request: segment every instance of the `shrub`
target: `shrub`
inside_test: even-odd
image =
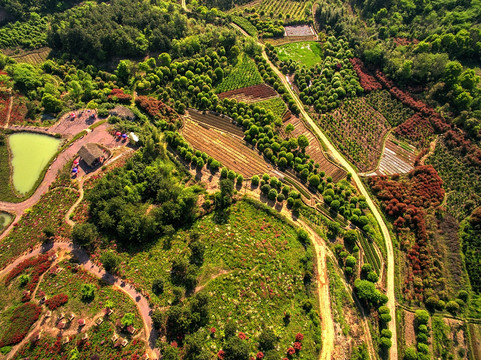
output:
[[[383,348],[385,349],[389,349],[392,345],[391,339],[390,339],[386,337],[381,337],[379,341],[379,345]]]
[[[404,360],[417,360],[418,358],[416,349],[412,347],[409,347],[405,349],[404,358]]]
[[[277,197],[277,201],[281,203],[285,200],[285,197],[283,193],[279,193]]]
[[[221,169],[221,178],[226,178],[228,174],[228,169],[224,167],[224,168]]]
[[[54,310],[59,307],[68,302],[68,296],[65,294],[58,294],[46,300],[46,305],[50,310]]]
[[[83,284],[81,290],[81,297],[82,301],[86,302],[90,302],[94,299],[95,295],[95,289],[94,285],[90,284]]]
[[[270,329],[264,329],[261,333],[259,337],[259,349],[265,352],[266,352],[275,348],[279,339],[278,338],[274,331]]]
[[[237,185],[241,186],[244,180],[244,177],[243,176],[239,174],[237,177],[236,184],[237,182]]]
[[[229,170],[227,176],[228,179],[232,180],[232,181],[236,179],[236,174],[233,170]]]
[[[225,355],[224,359],[229,360],[243,360],[243,359],[247,360],[249,357],[249,346],[247,342],[237,337],[233,336],[226,341],[224,348]]]
[[[98,236],[97,228],[94,224],[88,223],[81,224],[76,224],[72,231],[72,238],[75,243],[82,246],[86,246],[92,243]]]
[[[353,256],[349,256],[346,258],[345,265],[347,267],[349,267],[354,268],[356,264],[356,258]]]
[[[274,200],[272,201],[276,200],[278,194],[276,189],[270,189],[267,196],[269,200]]]
[[[455,313],[459,311],[459,304],[455,301],[449,301],[446,305],[446,309],[451,313]]]
[[[259,176],[255,175],[254,175],[251,180],[251,184],[254,186],[258,186],[260,179],[259,181]]]
[[[419,343],[423,343],[427,344],[428,342],[428,338],[427,334],[423,333],[418,333],[416,337],[416,338],[418,342]]]
[[[132,313],[125,313],[121,320],[121,323],[123,327],[127,327],[133,325],[135,317],[136,316]]]
[[[428,333],[428,329],[426,325],[419,325],[417,331],[420,332],[428,334],[426,333]]]
[[[392,319],[391,315],[389,314],[381,314],[380,317],[383,322],[386,323],[390,322]]]
[[[458,292],[457,298],[463,300],[465,302],[467,302],[469,296],[467,292],[464,290],[462,290]]]
[[[22,274],[19,278],[19,283],[20,287],[24,287],[30,280],[30,276],[26,274]]]
[[[429,346],[426,344],[422,343],[418,343],[417,346],[418,352],[422,353],[423,354],[428,354],[429,352]]]
[[[155,293],[153,294],[159,295],[163,293],[164,289],[164,284],[162,279],[157,279],[153,281],[152,290]]]
[[[429,313],[425,310],[416,310],[415,313],[415,317],[416,323],[419,325],[423,325],[421,324],[427,325],[427,324],[429,320]]]
[[[370,271],[367,276],[366,278],[369,282],[370,281],[374,283],[377,283],[379,279],[379,278],[376,272],[374,271]]]

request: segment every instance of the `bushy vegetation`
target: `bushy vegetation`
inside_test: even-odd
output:
[[[25,49],[34,49],[40,47],[45,46],[47,41],[47,32],[48,26],[47,19],[41,17],[35,13],[31,13],[29,21],[23,22],[18,21],[7,25],[0,28],[0,48],[14,48],[19,47]]]
[[[238,58],[236,64],[230,69],[228,69],[224,79],[222,81],[216,88],[217,92],[224,92],[258,84],[262,83],[262,79],[253,60],[248,57],[244,55]]]
[[[477,208],[465,222],[462,227],[461,232],[462,245],[465,258],[466,267],[468,272],[473,289],[479,293],[481,290],[481,270],[478,265],[481,258],[480,248],[481,234],[481,209]]]

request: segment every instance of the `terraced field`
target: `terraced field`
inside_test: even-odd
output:
[[[36,65],[44,62],[47,58],[51,51],[51,49],[49,48],[44,48],[42,49],[41,49],[22,54],[20,55],[12,56],[17,62],[21,62],[28,63],[34,65]]]
[[[342,169],[333,163],[328,160],[325,156],[323,152],[322,147],[319,141],[306,127],[302,120],[296,117],[292,116],[284,121],[284,125],[291,123],[294,127],[294,131],[290,134],[296,137],[300,135],[305,135],[309,141],[309,145],[306,149],[306,153],[309,154],[311,159],[320,164],[320,169],[325,172],[327,176],[331,176],[334,182],[338,181],[346,176],[346,172]]]
[[[249,178],[256,174],[262,174],[269,171],[268,164],[264,161],[263,157],[256,152],[245,145],[244,141],[236,137],[211,128],[203,124],[199,124],[190,120],[186,120],[181,133],[194,149],[199,150],[206,153],[222,163],[224,165],[247,178]]]
[[[234,121],[230,118],[226,116],[221,116],[208,112],[202,112],[195,109],[188,109],[188,116],[195,122],[199,124],[203,125],[204,128],[208,128],[212,127],[216,129],[221,131],[226,132],[242,139],[244,137],[244,133],[242,127],[236,125]]]
[[[218,94],[219,98],[231,98],[240,101],[248,103],[264,100],[279,96],[277,92],[271,87],[265,84],[261,84],[238,89],[225,92]]]
[[[372,173],[372,175],[390,175],[407,173],[414,169],[414,163],[416,155],[416,150],[413,146],[397,140],[391,135],[386,142],[384,152],[379,164],[378,170]]]

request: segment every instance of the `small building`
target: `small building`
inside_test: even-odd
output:
[[[102,150],[97,144],[93,143],[89,143],[81,147],[78,153],[81,159],[90,167],[94,167],[98,165],[102,160],[104,156],[104,154]]]
[[[119,338],[117,334],[114,334],[111,339],[111,340],[114,344]]]
[[[65,321],[60,321],[57,326],[59,329],[63,329],[67,326],[66,325]]]
[[[127,339],[123,339],[123,342],[122,340],[121,344],[123,347],[127,346],[128,342],[128,340]]]
[[[65,345],[68,344],[71,340],[72,339],[68,336],[65,338],[64,338],[62,342],[64,346]]]
[[[71,313],[68,318],[68,322],[69,320],[70,322],[75,318],[75,314],[73,313]]]
[[[137,329],[132,326],[133,325],[131,325],[127,327],[127,332],[131,335],[135,335],[135,334],[137,331]]]
[[[83,319],[79,319],[78,322],[78,326],[81,327],[85,326],[85,320]]]
[[[103,320],[100,316],[95,322],[97,326],[101,325],[103,322]]]

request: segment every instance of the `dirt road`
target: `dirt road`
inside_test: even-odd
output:
[[[389,231],[378,209],[375,205],[357,173],[350,163],[342,156],[304,109],[304,106],[296,94],[292,89],[285,76],[269,60],[264,50],[262,55],[280,79],[300,109],[304,119],[327,147],[334,158],[352,174],[352,178],[363,196],[364,196],[369,207],[379,225],[385,241],[387,252],[387,264],[386,291],[388,298],[387,306],[389,307],[390,313],[392,320],[389,324],[389,329],[392,333],[392,346],[390,349],[390,359],[394,360],[398,359],[397,338],[396,318],[395,309],[396,303],[394,291],[394,258],[392,242]]]

